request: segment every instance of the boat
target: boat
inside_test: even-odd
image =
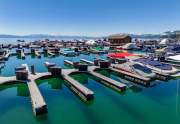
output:
[[[10,51],[7,49],[0,49],[0,60],[7,60],[10,55]]]
[[[122,45],[122,49],[127,50],[131,50],[136,48],[136,44],[134,43],[129,43],[125,44],[123,47]]]
[[[171,63],[176,64],[180,64],[180,55],[176,55],[172,56],[166,57],[165,61]]]
[[[166,75],[176,74],[178,71],[176,68],[168,64],[162,63],[156,60],[149,58],[141,58],[133,60],[134,61],[149,68],[153,70],[153,72],[157,73],[155,72]]]
[[[60,52],[62,54],[66,56],[76,56],[77,54],[74,50],[67,48],[63,48],[65,49],[61,49]]]
[[[106,56],[109,58],[117,59],[121,58],[125,58],[131,56],[138,56],[136,55],[131,53],[125,52],[121,53],[111,53]]]
[[[53,63],[46,62],[44,63],[45,67],[49,68],[50,67],[57,66],[55,65],[57,64]]]
[[[138,74],[136,75],[142,76],[146,78],[155,78],[156,74],[155,73],[151,71],[152,70],[147,67],[137,63],[133,62],[124,62],[126,63],[117,64],[113,64],[112,67],[120,70],[128,72],[134,74]]]

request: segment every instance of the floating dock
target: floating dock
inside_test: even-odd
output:
[[[142,85],[146,86],[150,86],[150,83],[151,79],[149,78],[147,78],[134,74],[124,71],[117,69],[112,66],[111,68],[110,66],[110,70],[111,70],[122,75],[125,79],[129,80]]]
[[[27,82],[27,84],[29,89],[32,105],[34,114],[37,115],[41,114],[42,113],[47,112],[47,107],[46,103],[43,98],[43,97],[40,92],[35,82],[34,81],[31,81]]]
[[[64,64],[72,66],[75,64],[73,62],[68,60],[64,60]]]
[[[126,85],[122,83],[107,77],[103,75],[96,72],[94,71],[100,69],[94,66],[91,67],[89,67],[89,73],[94,76],[102,80],[102,83],[106,85],[107,86],[109,86],[114,89],[118,91],[124,91],[126,89]]]
[[[53,56],[55,56],[55,54],[49,50],[47,50],[48,55]]]
[[[34,53],[36,56],[40,58],[41,56],[40,52],[37,50],[35,50]]]
[[[86,60],[87,59],[81,59],[80,61],[89,65],[94,65],[94,62]]]
[[[25,59],[25,54],[22,49],[20,53],[21,58]]]
[[[36,115],[40,115],[39,114],[47,112],[47,106],[45,101],[44,100],[43,96],[42,96],[36,83],[35,82],[36,78],[40,76],[44,76],[45,75],[41,74],[37,76],[32,75],[30,72],[27,64],[22,64],[22,66],[26,68],[26,71],[28,71],[29,78],[29,82],[28,80],[27,83],[29,89],[32,105],[34,114]]]
[[[62,71],[62,75],[65,80],[68,81],[68,85],[70,89],[74,91],[78,96],[79,94],[79,98],[80,97],[85,101],[92,100],[94,96],[94,95],[93,91],[92,91],[81,84],[77,81],[70,77],[69,75],[74,72],[77,72],[77,70],[73,69],[63,69]]]
[[[9,60],[8,59],[11,54],[11,52],[8,52],[4,57],[5,60]]]

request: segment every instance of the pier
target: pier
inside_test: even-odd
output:
[[[47,50],[47,54],[51,56],[55,56],[55,54],[49,50]]]
[[[24,50],[21,49],[17,49],[16,51],[17,55],[18,53],[22,59],[25,59],[25,55]]]
[[[64,64],[72,66],[75,64],[73,62],[68,60],[64,60]]]
[[[61,75],[60,75],[59,74],[55,76],[61,76],[63,79],[67,81],[67,86],[83,100],[86,101],[92,100],[94,98],[94,94],[93,91],[92,91],[81,84],[78,81],[74,80],[71,76],[70,78],[70,74],[74,73],[78,73],[80,71],[76,69],[62,69],[61,71]],[[47,62],[45,62],[45,65],[52,74],[56,72],[51,72],[53,71],[52,68],[59,68],[55,66],[57,65],[56,64]],[[56,69],[53,70],[56,71]],[[70,60],[69,62],[71,62]]]
[[[150,78],[146,78],[138,75],[137,74],[133,74],[128,72],[117,69],[112,66],[111,65],[110,70],[111,70],[122,75],[125,79],[129,80],[142,85],[146,86],[150,86],[150,83],[151,79]]]
[[[33,81],[35,80],[32,80],[28,82],[27,83],[29,89],[32,105],[34,114],[37,115],[38,115],[47,111],[47,107],[46,103],[43,98],[35,82]]]
[[[8,77],[0,77],[0,84],[5,84],[22,83],[26,83],[28,87],[30,95],[32,105],[32,109],[35,116],[39,115],[43,113],[46,113],[47,111],[47,107],[46,102],[45,102],[43,97],[40,92],[38,87],[35,82],[35,80],[36,80],[43,77],[47,77],[51,76],[51,73],[47,72],[43,73],[30,74],[32,73],[30,72],[28,67],[27,64],[22,64],[21,67],[17,68],[16,69],[16,76]],[[27,74],[28,76],[25,75]]]
[[[41,55],[38,49],[32,48],[31,49],[31,53],[40,58],[41,56]]]
[[[94,62],[86,60],[87,59],[81,59],[80,61],[89,65],[94,65]]]
[[[38,50],[35,50],[35,55],[40,58],[41,56],[41,55]]]
[[[20,57],[21,55],[21,58],[25,59],[25,54],[21,49]]]
[[[94,95],[93,91],[92,91],[81,84],[80,83],[69,76],[71,74],[76,72],[78,71],[74,69],[74,70],[73,72],[73,69],[65,69],[63,70],[62,71],[63,77],[68,83],[69,88],[74,92],[85,101],[92,100],[94,96]]]
[[[126,85],[122,83],[107,77],[103,75],[96,72],[94,71],[99,69],[101,69],[94,66],[90,66],[92,67],[89,67],[89,73],[94,76],[97,77],[102,80],[102,83],[105,84],[105,85],[110,87],[118,91],[124,91],[126,89]]]
[[[4,59],[7,60],[8,60],[9,56],[10,58],[11,52],[9,52],[5,54]]]
[[[25,69],[28,73],[29,77],[29,81],[28,79],[27,84],[29,89],[32,105],[34,114],[37,115],[41,114],[42,113],[47,112],[47,106],[45,101],[44,100],[43,96],[42,96],[36,83],[35,84],[35,80],[43,76],[46,76],[51,74],[49,73],[43,73],[36,76],[32,74],[31,73],[29,70],[28,65],[26,64],[22,64],[22,67],[25,67]]]

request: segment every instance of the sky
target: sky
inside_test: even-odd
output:
[[[180,29],[180,0],[0,0],[0,34],[28,35],[29,34],[42,34],[65,35],[72,35],[95,36],[103,36],[112,34],[123,33],[134,33],[138,34],[153,33],[161,33],[170,30],[176,30]]]

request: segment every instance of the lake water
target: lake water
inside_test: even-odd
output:
[[[135,85],[131,82],[125,80],[116,74],[104,70],[97,73],[105,75],[123,83],[127,84],[129,87],[125,92],[119,93],[99,83],[100,80],[90,75],[84,74],[80,74],[70,75],[88,88],[94,91],[94,100],[87,103],[85,103],[78,98],[65,84],[66,83],[64,80],[57,78],[53,78],[42,80],[37,80],[36,82],[47,104],[48,108],[48,113],[44,115],[36,117],[33,114],[28,90],[27,85],[23,84],[5,85],[0,85],[0,124],[18,124],[22,123],[31,124],[68,124],[72,123],[77,124],[118,124],[122,123],[129,124],[156,124],[154,123],[162,124],[180,124],[180,88],[179,79],[172,79],[166,82],[162,81],[154,81],[152,87],[147,88],[137,85]],[[66,59],[73,61],[77,61],[83,58],[84,59],[92,60],[96,57],[106,58],[106,55],[95,55],[92,54],[88,55],[82,55],[74,57],[67,57],[61,56],[53,57],[48,57],[44,56],[40,59],[30,55],[24,60],[20,59],[16,56],[10,57],[5,66],[1,71],[0,76],[10,76],[14,75],[14,68],[26,62],[29,66],[31,65],[35,65],[35,70],[39,72],[43,72],[47,70],[44,66],[44,62],[47,61],[55,63],[64,68],[69,68],[65,66],[63,61]]]

